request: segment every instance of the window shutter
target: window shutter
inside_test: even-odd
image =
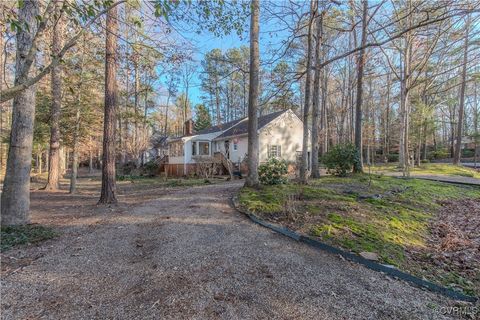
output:
[[[280,159],[281,155],[281,145],[278,145],[277,148],[277,155]]]
[[[270,158],[271,156],[271,149],[270,145],[267,145],[267,158]]]

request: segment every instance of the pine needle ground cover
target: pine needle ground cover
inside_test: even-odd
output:
[[[461,291],[465,293],[478,295],[480,291],[480,258],[478,250],[480,243],[480,188],[471,186],[462,186],[423,180],[411,179],[407,180],[384,176],[353,175],[348,177],[323,177],[317,180],[311,180],[309,185],[288,184],[273,186],[264,186],[259,189],[242,188],[239,196],[240,204],[247,209],[265,219],[285,226],[318,239],[329,244],[357,253],[368,252],[376,254],[380,262],[391,265],[415,275]]]

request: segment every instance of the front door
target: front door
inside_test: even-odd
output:
[[[225,155],[227,159],[230,159],[229,146],[229,140],[226,140],[224,144],[225,148]]]

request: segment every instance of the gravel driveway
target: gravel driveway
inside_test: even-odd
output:
[[[71,230],[58,239],[49,241],[41,256],[16,272],[10,272],[2,277],[2,319],[251,319],[443,319],[435,309],[453,304],[451,300],[411,286],[332,255],[311,248],[256,225],[240,213],[230,207],[229,199],[241,185],[241,181],[166,191],[154,199],[140,204],[120,206],[111,213],[89,218],[89,226],[75,226],[75,221],[71,223]]]

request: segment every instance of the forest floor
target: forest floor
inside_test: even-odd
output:
[[[309,247],[254,224],[230,205],[230,198],[241,189],[243,181],[228,182],[195,186],[167,187],[156,179],[141,183],[119,183],[119,205],[105,207],[96,205],[100,183],[97,179],[80,178],[78,195],[68,195],[64,189],[59,192],[32,191],[32,222],[53,228],[59,235],[53,239],[33,244],[17,246],[2,253],[1,310],[3,319],[89,319],[98,318],[119,319],[198,318],[231,319],[260,318],[285,319],[438,319],[448,318],[444,311],[460,304],[445,297],[419,289],[333,255]]]

